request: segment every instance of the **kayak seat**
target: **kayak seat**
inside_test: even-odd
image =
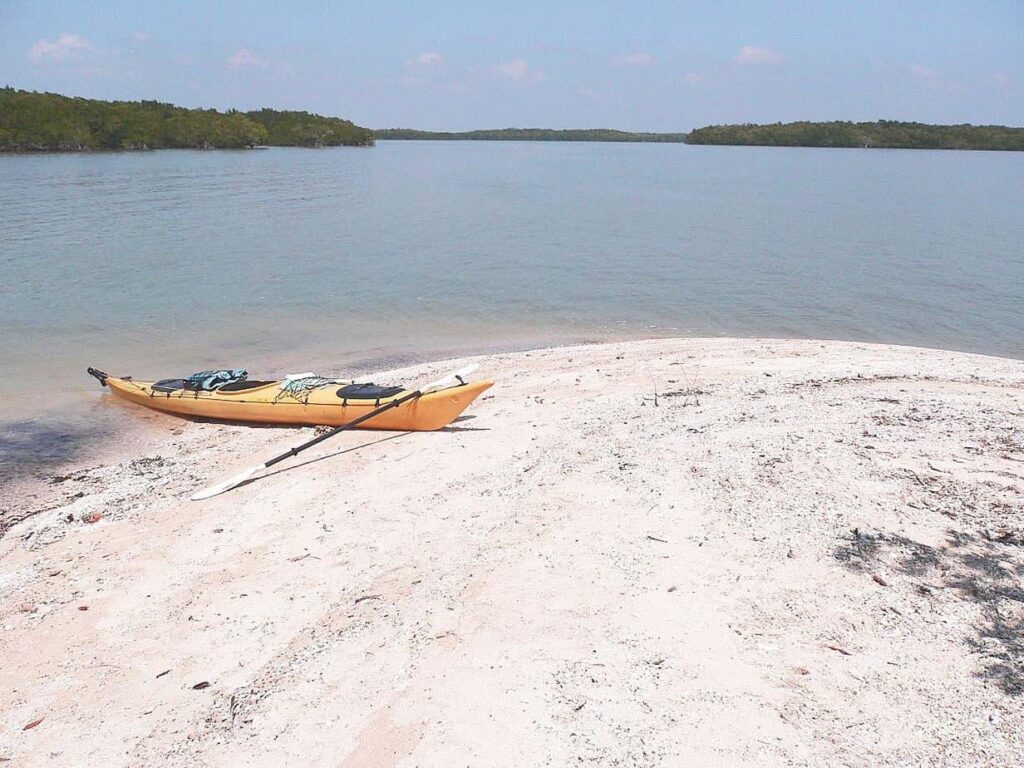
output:
[[[276,383],[272,381],[248,380],[244,380],[226,384],[213,390],[217,392],[234,392],[243,391]],[[166,379],[155,382],[152,386],[153,391],[159,393],[170,393],[180,391],[186,389],[186,380],[180,378],[176,379]]]
[[[337,390],[336,396],[344,400],[352,399],[365,400],[378,400],[392,397],[404,391],[404,388],[400,386],[389,386],[391,387],[380,386],[370,383],[354,384],[343,386]]]
[[[275,381],[247,380],[243,380],[226,384],[216,389],[217,392],[234,392],[243,391],[276,383]]]
[[[184,379],[179,378],[177,379],[166,379],[155,382],[152,386],[153,392],[168,393],[183,390],[185,383]]]

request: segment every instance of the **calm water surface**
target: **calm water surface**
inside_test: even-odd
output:
[[[141,377],[170,377],[213,365],[248,367],[254,375],[293,368],[343,371],[368,366],[370,361],[575,340],[666,335],[751,335],[834,338],[901,343],[1024,357],[1024,155],[1011,153],[698,147],[680,145],[446,142],[382,142],[374,149],[353,149],[0,156],[0,402],[0,464],[11,464],[46,431],[74,432],[30,392],[40,379],[56,382],[65,414],[79,414],[91,428],[111,428],[113,408],[98,405],[86,364]]]

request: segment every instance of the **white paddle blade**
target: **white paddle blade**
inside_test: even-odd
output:
[[[252,478],[265,468],[266,464],[251,467],[228,479],[200,491],[189,497],[194,501],[203,500],[219,495],[240,485]],[[423,394],[458,385],[465,383],[465,379],[479,367],[477,364],[472,364],[453,372],[438,380],[419,389],[418,393]],[[293,451],[292,455],[310,446],[304,445]]]
[[[472,364],[447,375],[443,378],[424,386],[420,391],[425,393],[457,385],[464,383],[466,378],[472,373],[479,368],[479,364]]]
[[[259,465],[250,467],[242,472],[228,479],[197,492],[189,498],[194,501],[203,500],[223,493],[245,482],[253,477],[265,467],[265,465]]]

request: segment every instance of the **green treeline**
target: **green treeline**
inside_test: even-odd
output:
[[[512,128],[461,132],[434,132],[402,128],[375,130],[376,139],[383,140],[580,141],[617,142],[685,142],[690,144],[813,147],[862,147],[942,149],[1024,150],[1024,129],[1000,126],[938,125],[892,121],[861,123],[836,121],[780,123],[765,125],[750,124],[711,126],[696,129],[688,133],[635,133],[606,129],[562,130]]]
[[[543,129],[523,129],[513,128],[469,131],[465,132],[437,132],[397,128],[375,130],[375,138],[385,140],[470,140],[493,141],[507,140],[512,141],[577,141],[610,142],[682,142],[686,140],[686,133],[636,133],[607,129],[569,129],[565,130]]]
[[[919,123],[881,120],[876,122],[855,123],[842,121],[778,123],[765,125],[748,124],[711,126],[693,130],[686,138],[688,144],[810,147],[861,147],[929,149],[1024,150],[1024,129],[1001,126],[949,125],[931,125]]]
[[[690,144],[813,147],[862,147],[936,149],[1024,150],[1024,129],[1001,126],[939,125],[893,121],[861,122],[806,122],[707,126],[688,133],[637,133],[607,129],[554,130],[513,128],[459,132],[434,132],[400,128],[372,131],[342,119],[294,111],[259,110],[247,112],[188,109],[154,101],[112,102],[6,88],[0,89],[0,151],[54,151],[183,148],[245,148],[259,145],[312,147],[345,145],[368,146],[378,139],[634,142],[685,142]]]
[[[374,144],[374,134],[372,130],[355,125],[349,121],[334,117],[324,117],[305,112],[281,111],[263,109],[245,113],[245,117],[257,123],[267,131],[267,137],[263,143],[272,146],[368,146]]]
[[[233,110],[224,113],[211,109],[187,109],[154,101],[112,102],[17,90],[9,87],[0,90],[0,151],[55,151],[184,148],[244,148],[258,145],[301,146],[373,145],[373,133],[348,121],[300,112],[282,112],[266,109],[244,113]]]

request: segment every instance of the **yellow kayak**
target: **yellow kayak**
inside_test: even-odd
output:
[[[184,417],[254,423],[340,426],[412,392],[399,387],[367,389],[367,385],[326,386],[296,395],[283,388],[283,381],[240,381],[223,386],[213,391],[194,391],[177,385],[181,380],[157,382],[137,381],[130,377],[113,377],[93,368],[88,372],[110,389],[115,396],[152,409]],[[492,386],[492,381],[485,380],[466,383],[427,393],[390,408],[361,424],[357,428],[400,431],[427,431],[439,429],[451,423],[483,392]]]

